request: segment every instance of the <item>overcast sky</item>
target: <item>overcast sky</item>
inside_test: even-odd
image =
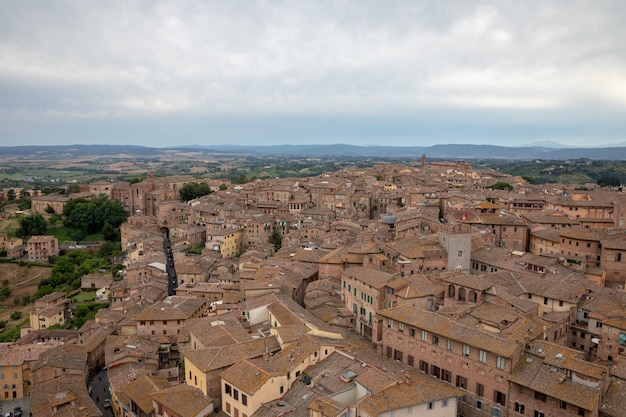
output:
[[[626,0],[513,0],[509,1],[449,0],[384,0],[203,1],[114,0],[100,1],[0,0],[0,146],[85,143],[132,144],[158,147],[175,145],[336,143],[411,146],[458,143],[485,143],[511,146],[549,140],[576,146],[602,145],[626,142]]]

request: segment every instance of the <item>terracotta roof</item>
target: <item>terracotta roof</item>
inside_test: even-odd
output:
[[[150,393],[150,397],[156,402],[164,406],[176,415],[180,417],[195,417],[200,414],[203,410],[213,404],[213,399],[203,394],[201,390],[185,384],[180,384],[169,388],[166,388],[154,393]]]
[[[251,340],[250,341],[222,347],[212,347],[207,349],[195,350],[191,350],[183,352],[184,357],[204,372],[208,372],[212,370],[225,368],[233,364],[242,359],[248,359],[263,356],[267,348],[270,354],[280,350],[280,346],[275,336]]]
[[[367,415],[374,416],[378,416],[390,411],[402,409],[411,406],[422,404],[447,398],[454,398],[454,400],[464,394],[457,388],[442,384],[435,386],[417,383],[399,383],[383,390],[367,396],[359,403],[359,409],[364,411]]]
[[[604,397],[604,399],[600,407],[601,415],[609,417],[626,417],[626,407],[624,406],[626,403],[626,381],[618,378],[614,378],[611,383]]]
[[[510,358],[519,347],[519,343],[498,336],[488,331],[461,324],[448,318],[431,312],[425,311],[409,306],[401,306],[382,310],[378,314],[383,317],[389,318],[415,327],[465,344],[470,346],[494,353],[505,358]]]
[[[164,300],[157,303],[152,306],[144,308],[137,317],[137,320],[164,320],[187,319],[203,307],[208,300],[194,297],[170,296]]]
[[[247,360],[241,360],[224,371],[219,375],[223,380],[244,392],[252,396],[271,378],[270,374],[266,371],[254,365]]]
[[[192,336],[196,338],[204,347],[215,346],[223,346],[230,345],[251,340],[252,336],[244,329],[239,321],[232,318],[228,318],[220,316],[213,316],[211,317],[191,319],[185,325]]]
[[[166,378],[159,376],[143,376],[141,377],[129,382],[123,389],[124,393],[146,414],[151,414],[154,408],[150,394],[169,387],[170,385]]]
[[[384,287],[388,283],[394,279],[394,276],[385,272],[371,268],[367,267],[358,267],[354,268],[350,268],[343,271],[343,274],[348,277],[355,279],[373,287],[373,288],[380,289]]]
[[[541,359],[532,355],[524,354],[513,371],[510,377],[510,381],[560,400],[562,400],[589,411],[591,411],[599,406],[600,392],[594,389],[573,382],[572,380],[568,379],[564,370],[544,363]]]

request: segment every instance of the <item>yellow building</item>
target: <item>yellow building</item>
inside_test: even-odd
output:
[[[238,256],[243,251],[243,230],[236,228],[225,228],[223,229],[207,229],[207,235],[205,247],[212,250],[220,252],[223,258]]]
[[[28,345],[22,346],[15,344],[0,344],[0,401],[3,400],[22,398],[30,392],[31,383],[30,378],[30,361],[38,359],[41,352],[47,350],[52,346],[40,345]]]

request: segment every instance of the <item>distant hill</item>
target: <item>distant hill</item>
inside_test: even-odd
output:
[[[533,146],[511,147],[488,145],[451,144],[428,146],[424,147],[414,146],[405,147],[399,146],[359,146],[343,144],[331,145],[274,145],[270,146],[242,145],[192,145],[164,148],[157,148],[129,145],[73,145],[51,146],[26,146],[0,147],[0,156],[14,156],[23,158],[33,156],[53,158],[82,157],[90,155],[111,156],[123,154],[141,158],[151,158],[168,153],[186,151],[227,154],[280,155],[325,157],[323,156],[402,157],[420,158],[423,153],[432,158],[461,159],[496,159],[529,160],[538,159],[559,160],[587,158],[601,160],[626,160],[626,147],[567,148],[557,148],[542,146]]]

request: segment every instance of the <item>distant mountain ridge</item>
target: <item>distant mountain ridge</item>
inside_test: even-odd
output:
[[[237,154],[301,156],[311,156],[318,157],[331,156],[392,157],[409,157],[420,158],[423,153],[432,158],[463,159],[496,159],[529,160],[537,159],[556,160],[579,159],[584,158],[602,160],[626,160],[626,146],[586,148],[576,148],[572,147],[554,148],[539,146],[508,147],[492,145],[448,144],[428,146],[360,146],[344,144],[336,144],[326,145],[316,144],[314,145],[188,145],[164,148],[159,148],[131,145],[90,145],[8,146],[0,147],[0,156],[26,157],[30,155],[54,157],[78,157],[90,155],[110,156],[122,154],[128,154],[139,158],[144,157],[148,158],[173,152],[199,152],[228,154],[233,153]]]

